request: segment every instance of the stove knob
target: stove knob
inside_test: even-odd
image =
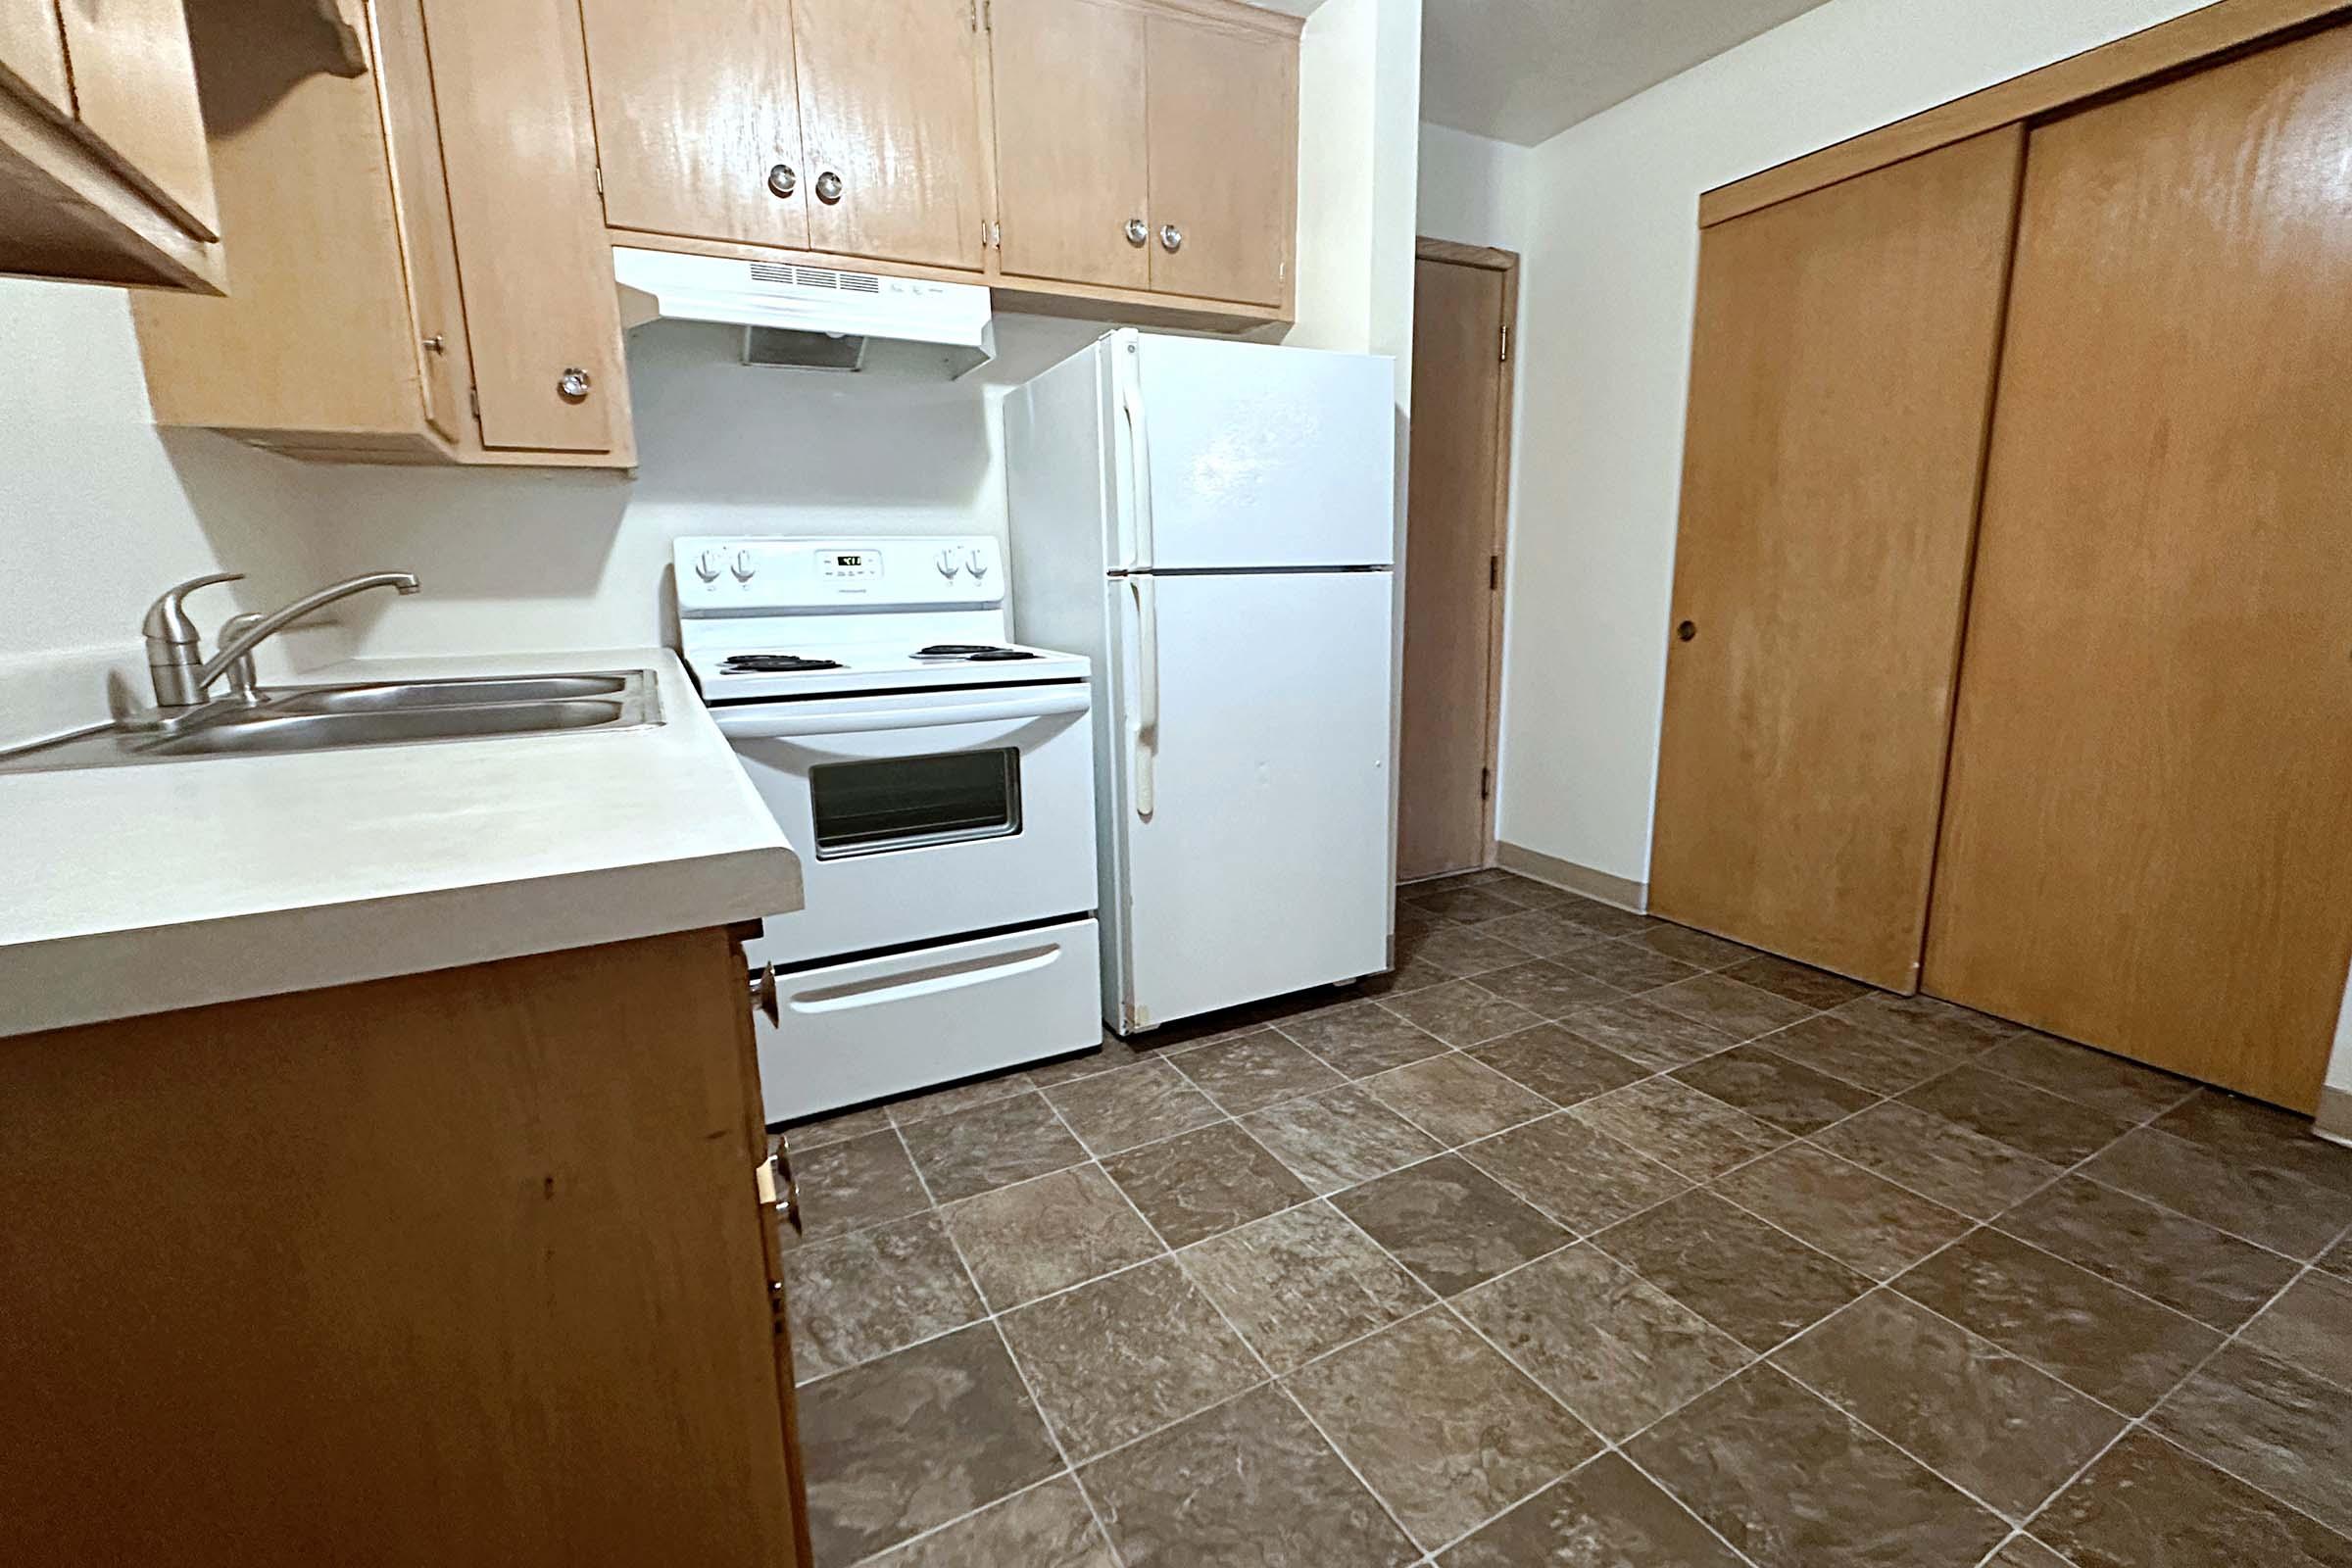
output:
[[[744,550],[736,553],[731,564],[732,574],[740,582],[748,582],[755,574],[756,564],[751,552]]]
[[[696,574],[705,583],[715,581],[722,569],[719,554],[712,550],[704,550],[693,564]]]
[[[939,553],[936,564],[943,578],[953,579],[962,567],[956,558],[953,550],[944,550]]]
[[[970,550],[966,556],[967,568],[976,580],[985,576],[990,568],[986,554],[979,550]]]

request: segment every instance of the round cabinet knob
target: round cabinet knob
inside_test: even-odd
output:
[[[1146,245],[1150,236],[1149,226],[1143,218],[1137,217],[1127,220],[1123,227],[1125,236],[1132,245],[1140,247]]]
[[[1160,243],[1165,251],[1172,253],[1179,251],[1184,241],[1182,230],[1172,223],[1162,225],[1159,231]]]
[[[753,555],[748,550],[736,552],[730,566],[733,576],[740,582],[748,582],[756,573],[756,564]]]
[[[953,550],[944,550],[939,553],[936,562],[937,567],[944,578],[953,579],[962,567]]]
[[[592,384],[591,376],[585,369],[576,367],[565,368],[559,377],[557,388],[561,397],[574,404],[584,402],[589,395]]]
[[[844,191],[844,183],[838,172],[827,171],[820,173],[815,182],[815,193],[820,201],[828,205],[839,203]]]
[[[768,170],[765,181],[767,189],[778,199],[791,197],[797,189],[797,172],[789,164],[777,163]]]
[[[989,569],[989,562],[984,553],[978,550],[970,550],[966,556],[966,568],[976,580],[985,577]]]
[[[1694,639],[1697,633],[1697,628],[1694,622],[1689,619],[1684,619],[1678,623],[1676,634],[1680,641],[1687,643]]]
[[[694,569],[698,578],[707,583],[715,581],[722,569],[718,553],[711,550],[705,550],[699,555],[694,564]]]

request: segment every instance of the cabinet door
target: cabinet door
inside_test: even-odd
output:
[[[1148,130],[1152,286],[1156,292],[1277,306],[1285,297],[1296,212],[1298,45],[1295,39],[1216,27],[1155,16],[1149,21]]]
[[[793,0],[794,21],[808,177],[809,244],[815,250],[855,257],[978,270],[983,262],[987,192],[979,105],[975,10],[969,0]]]
[[[394,206],[410,305],[424,418],[442,435],[456,441],[463,432],[470,371],[456,257],[423,26],[422,0],[375,0],[368,13],[374,29],[375,77],[387,140]]]
[[[2352,447],[2343,357],[2352,333],[2352,217],[2340,181],[2352,144],[2352,29],[2336,28],[2072,115],[2034,131],[1988,474],[1925,978],[1931,992],[2307,1112],[2317,1103],[2352,947],[2352,556],[2344,530]]]
[[[1984,436],[2012,231],[2023,132],[2010,126],[1708,228],[1702,245],[1651,872],[1651,907],[1664,916],[1907,994],[1917,983]]]
[[[205,131],[182,0],[63,0],[60,7],[78,131],[106,152],[137,184],[174,211],[176,220],[201,239],[217,239],[219,221]],[[25,0],[0,0],[0,4],[22,6]]]
[[[627,393],[612,258],[595,190],[595,152],[577,9],[572,0],[425,0],[429,47],[484,447],[536,451],[617,452],[627,445]]]
[[[0,0],[0,86],[16,91],[63,119],[71,116],[73,104],[64,52],[62,24],[57,0]]]
[[[806,171],[797,94],[791,8],[784,0],[672,0],[651,7],[643,0],[582,0],[608,222],[654,232],[799,248],[808,245]]]
[[[1101,0],[994,0],[991,29],[1000,220],[1000,268],[1008,274],[1139,289],[1150,285],[1149,174],[1146,147],[1146,19],[1141,11]]]

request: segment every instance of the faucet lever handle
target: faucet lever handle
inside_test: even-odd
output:
[[[243,579],[242,572],[220,572],[195,577],[170,588],[151,605],[142,621],[142,632],[149,642],[194,647],[200,644],[200,633],[185,612],[182,601],[192,591],[205,586]]]

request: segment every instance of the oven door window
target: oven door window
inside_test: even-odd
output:
[[[1016,834],[1020,829],[1020,755],[1017,747],[824,764],[809,768],[808,779],[817,858],[824,859]]]

